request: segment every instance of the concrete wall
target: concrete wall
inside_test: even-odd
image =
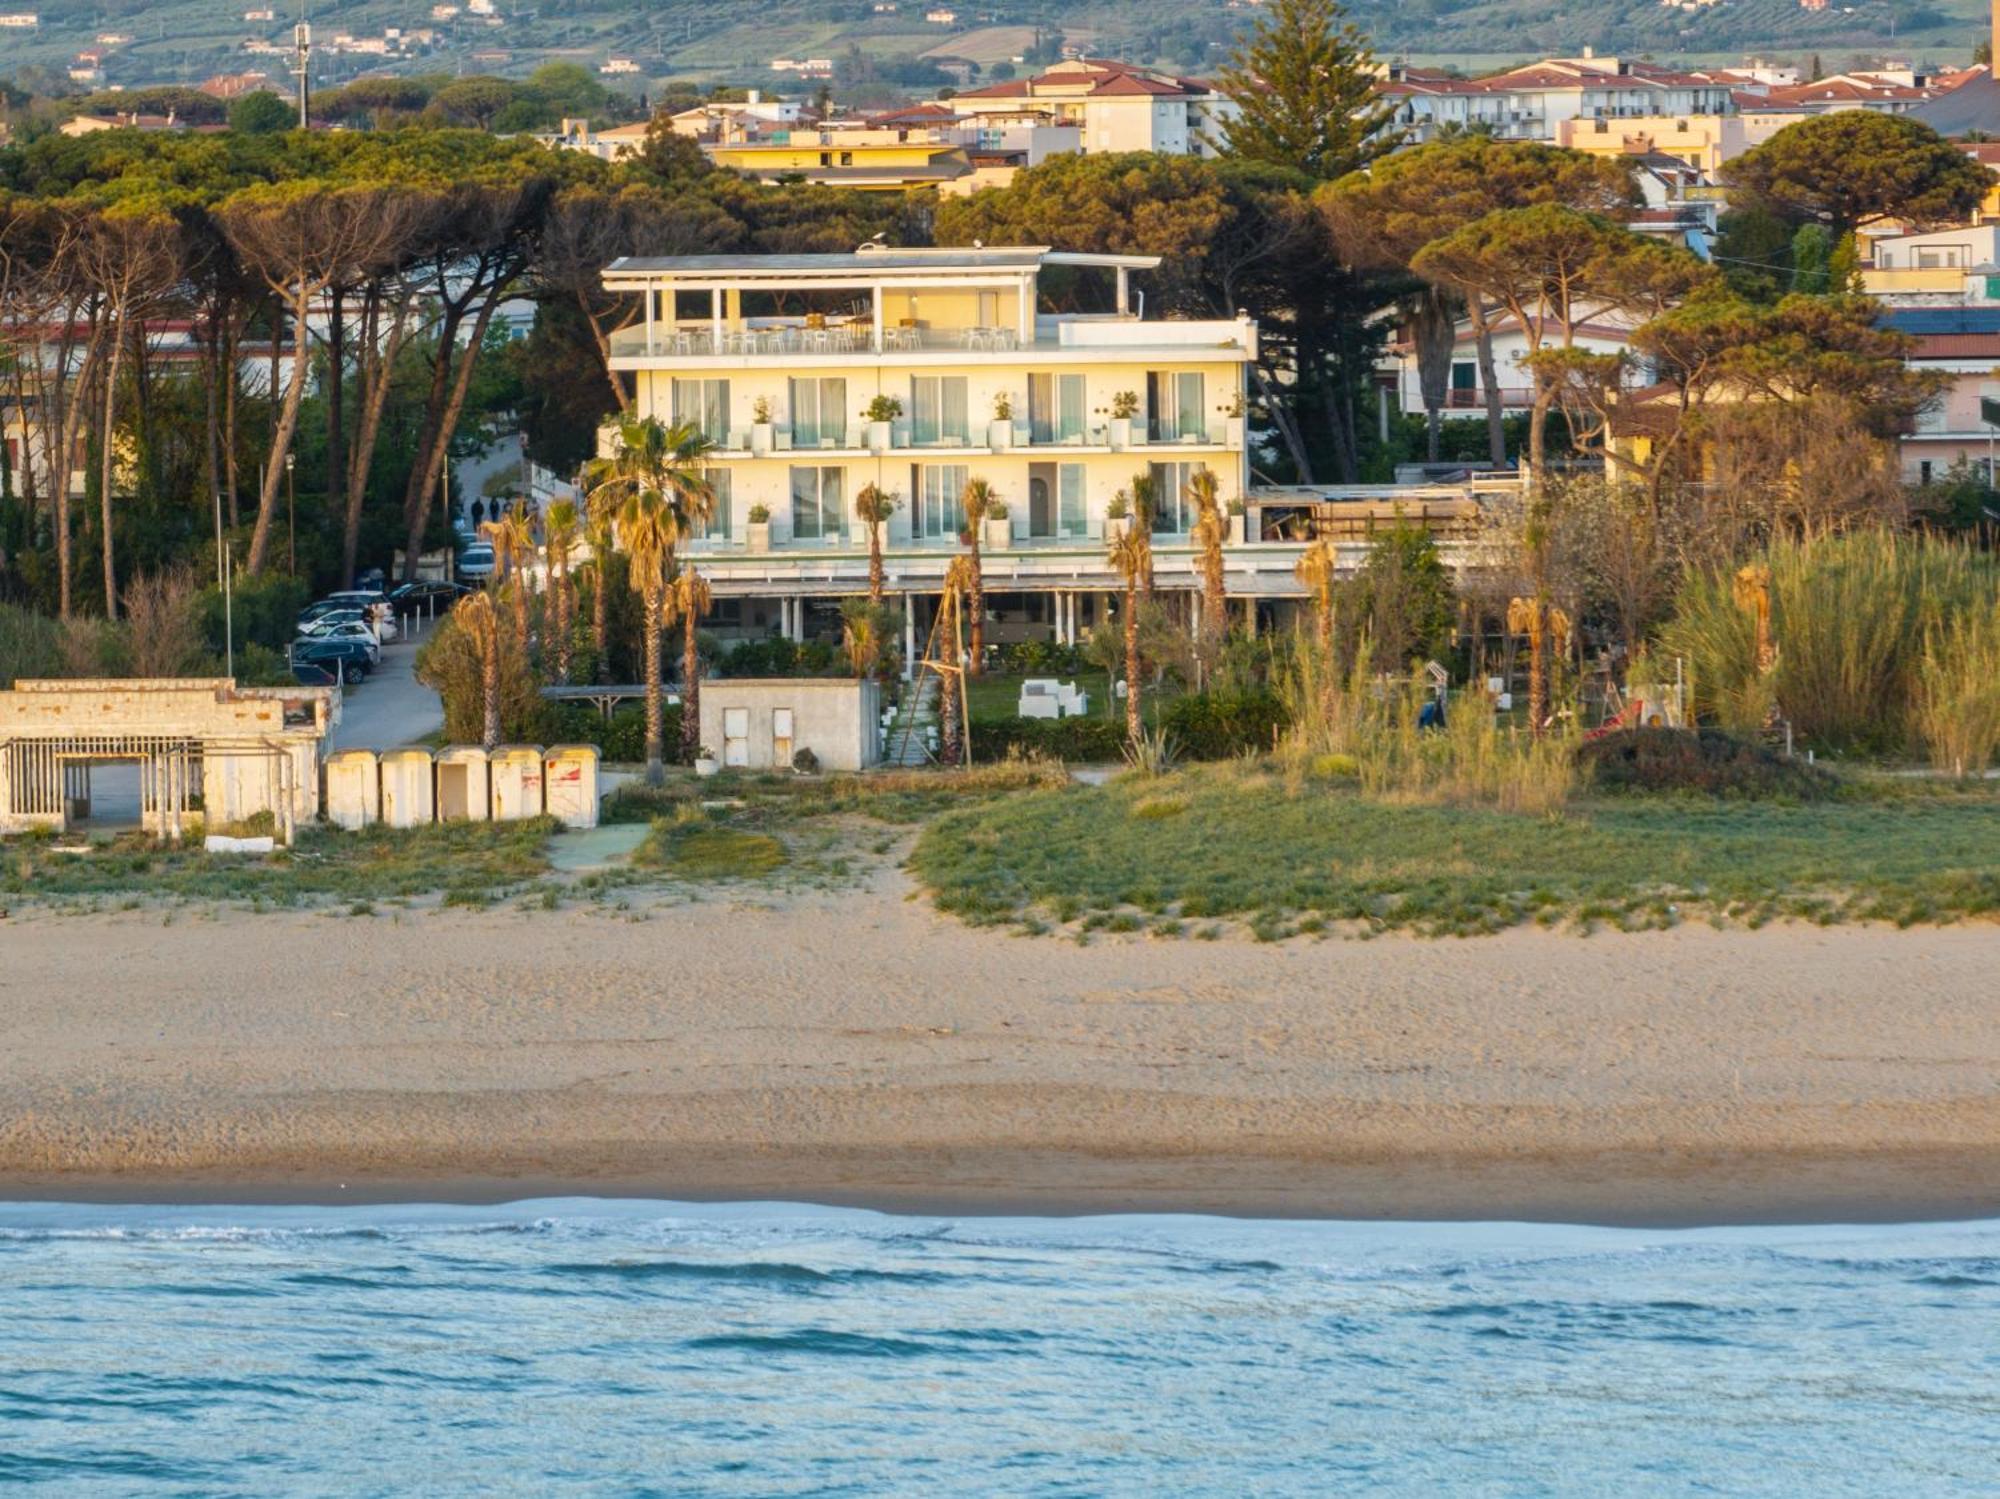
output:
[[[790,709],[792,716],[792,750],[810,748],[823,769],[849,771],[866,768],[880,760],[880,698],[878,684],[848,679],[780,678],[704,680],[700,693],[701,743],[721,760],[729,747],[724,725],[732,710],[743,710],[747,732],[743,739],[743,769],[789,769],[790,759],[776,760],[774,738],[779,709]]]

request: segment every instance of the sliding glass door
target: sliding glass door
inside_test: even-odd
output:
[[[1086,434],[1085,399],[1085,377],[1080,374],[1037,373],[1029,376],[1030,442],[1038,444],[1082,441]]]
[[[913,465],[911,493],[913,498],[912,534],[915,539],[937,541],[956,540],[963,526],[962,495],[968,479],[968,466],[956,464]]]
[[[704,438],[718,446],[726,445],[729,435],[730,407],[730,382],[725,379],[677,379],[673,380],[673,420],[676,425],[686,424],[695,426]]]
[[[1148,374],[1148,437],[1154,443],[1206,439],[1207,433],[1203,374],[1196,372],[1157,372]]]
[[[844,470],[837,466],[795,466],[790,470],[793,534],[795,540],[839,541],[844,531]]]
[[[832,448],[845,447],[847,437],[847,382],[845,378],[795,378],[790,381],[791,441],[795,449]]]
[[[964,446],[969,442],[968,383],[964,376],[912,376],[911,441],[917,446]]]

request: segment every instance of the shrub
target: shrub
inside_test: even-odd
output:
[[[1115,763],[1121,759],[1126,738],[1122,719],[1116,721],[1090,716],[1050,720],[1013,717],[972,721],[971,734],[974,759],[989,762],[1012,754],[1035,755],[1081,763]]]
[[[309,585],[302,579],[276,573],[237,575],[232,582],[227,611],[221,589],[212,584],[199,592],[198,607],[206,640],[215,655],[223,655],[226,616],[233,629],[235,649],[240,653],[251,642],[282,652],[294,638],[298,614],[312,598]]]
[[[605,720],[593,705],[575,702],[549,705],[545,715],[542,736],[544,741],[595,745],[606,762],[635,764],[644,761],[644,703],[629,701],[618,706],[610,720]],[[667,703],[663,707],[663,737],[670,759],[679,742],[681,706]]]
[[[1926,643],[1918,687],[1915,723],[1937,769],[1961,777],[1983,775],[2000,743],[2000,605],[1981,611],[1970,611],[1934,629]]]
[[[1226,759],[1245,752],[1263,754],[1271,752],[1278,736],[1289,726],[1289,717],[1277,696],[1269,691],[1229,693],[1186,694],[1167,705],[1161,722],[1179,744],[1182,757],[1195,760]]]
[[[1605,735],[1578,746],[1577,758],[1592,770],[1597,785],[1612,792],[1693,792],[1730,799],[1790,798],[1800,800],[1819,800],[1837,791],[1837,782],[1827,773],[1796,758],[1788,760],[1768,748],[1713,729],[1690,731],[1662,728],[1638,728]]]

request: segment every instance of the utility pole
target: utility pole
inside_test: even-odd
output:
[[[287,485],[288,553],[288,573],[296,577],[295,522],[295,453],[287,451],[285,462]]]
[[[309,97],[310,93],[309,64],[311,49],[311,26],[304,18],[304,9],[302,4],[301,19],[295,26],[294,59],[291,70],[298,79],[298,93],[299,129],[309,129]]]

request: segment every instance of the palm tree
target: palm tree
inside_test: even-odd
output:
[[[1134,475],[1130,486],[1132,505],[1132,529],[1151,538],[1157,506],[1158,484],[1149,469]],[[1154,590],[1153,559],[1149,542],[1144,561],[1144,572],[1141,582],[1142,592],[1150,599]]]
[[[1151,568],[1150,534],[1135,524],[1122,530],[1110,543],[1107,554],[1110,565],[1124,580],[1123,628],[1127,690],[1126,719],[1128,737],[1135,745],[1142,738],[1139,668],[1138,603],[1143,580]]]
[[[690,562],[681,566],[669,586],[665,618],[670,623],[677,618],[684,623],[684,635],[681,679],[681,719],[680,750],[683,761],[692,763],[700,744],[699,698],[700,676],[697,629],[699,620],[713,607],[711,587]]]
[[[1320,539],[1308,544],[1294,564],[1295,577],[1314,598],[1318,639],[1321,650],[1331,652],[1335,619],[1334,593],[1338,575],[1337,550],[1329,540]]]
[[[593,587],[592,647],[595,659],[597,681],[606,682],[609,666],[607,643],[608,581],[610,559],[615,551],[617,498],[613,493],[592,491],[586,500],[584,538],[590,550]]]
[[[574,590],[571,582],[570,559],[577,545],[580,529],[580,518],[576,502],[566,499],[552,502],[544,517],[545,548],[550,571],[548,597],[552,621],[549,631],[553,637],[553,673],[556,682],[566,684],[569,679],[573,641]]]
[[[585,473],[594,505],[600,496],[615,498],[614,533],[631,560],[631,584],[643,599],[644,628],[647,782],[656,786],[664,781],[661,635],[669,583],[674,573],[675,553],[680,542],[714,512],[714,490],[702,476],[700,462],[711,446],[695,425],[683,423],[669,428],[650,416],[621,422],[612,456],[594,461]]]
[[[1749,564],[1739,569],[1734,576],[1732,589],[1734,601],[1740,609],[1752,616],[1754,624],[1755,668],[1760,676],[1768,674],[1776,665],[1777,654],[1771,631],[1771,569],[1765,564]]]
[[[869,604],[878,606],[882,603],[885,583],[880,528],[894,512],[898,503],[894,495],[871,483],[863,487],[856,496],[855,507],[857,517],[867,526],[869,551]]]
[[[499,646],[500,629],[491,594],[481,590],[465,598],[453,612],[452,618],[465,633],[479,657],[483,702],[482,745],[490,750],[498,744],[501,731],[500,709]]]
[[[535,549],[533,520],[525,504],[517,503],[499,519],[481,524],[480,531],[493,545],[496,580],[508,586],[514,606],[516,646],[523,659],[527,656],[529,636],[528,599],[524,564],[532,560]]]
[[[955,556],[947,567],[940,599],[943,618],[943,663],[939,671],[940,761],[946,765],[957,766],[963,759],[963,712],[960,704],[965,685],[960,661],[963,647],[959,626],[959,600],[977,595],[979,580],[976,554]],[[978,639],[978,615],[973,613],[974,638]]]
[[[1204,653],[1212,667],[1226,628],[1227,610],[1225,568],[1223,549],[1227,525],[1219,499],[1217,476],[1206,467],[1195,470],[1185,490],[1196,511],[1194,539],[1201,550],[1203,583],[1202,594],[1202,633]]]
[[[1528,636],[1530,650],[1529,707],[1532,734],[1542,736],[1548,715],[1550,656],[1560,656],[1567,650],[1571,629],[1570,617],[1561,609],[1551,604],[1545,594],[1538,593],[1531,597],[1517,596],[1509,601],[1505,625],[1511,634]]]
[[[969,571],[966,585],[970,615],[970,672],[979,676],[983,669],[984,626],[983,613],[983,570],[980,551],[982,526],[998,496],[989,482],[982,478],[970,478],[961,496],[967,532]]]

